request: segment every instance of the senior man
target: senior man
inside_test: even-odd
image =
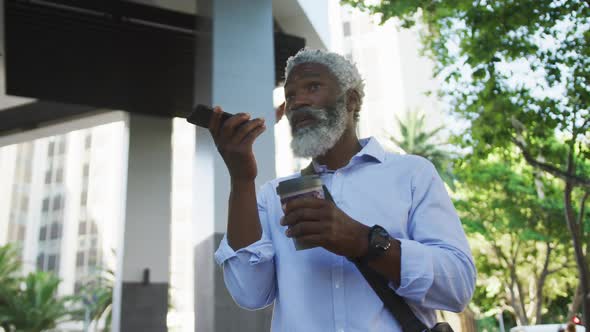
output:
[[[433,165],[424,158],[386,152],[375,138],[358,139],[356,129],[364,93],[364,84],[356,66],[340,55],[319,50],[304,49],[288,60],[285,72],[285,114],[290,122],[293,137],[291,147],[296,156],[312,158],[313,171],[318,174],[331,194],[333,201],[311,198],[297,199],[288,203],[284,211],[276,193],[277,183],[300,175],[269,181],[256,192],[254,181],[258,171],[252,144],[266,128],[263,119],[250,119],[249,114],[238,114],[221,124],[221,109],[217,108],[210,124],[211,134],[229,170],[231,181],[227,232],[215,254],[217,262],[223,266],[225,283],[234,300],[242,307],[254,310],[275,303],[271,331],[401,331],[400,325],[366,281],[352,261],[363,262],[389,282],[389,287],[405,300],[419,319],[429,327],[435,324],[435,310],[461,311],[469,301],[474,289],[476,272],[468,244],[459,219],[443,184]],[[316,248],[297,251],[291,238]]]

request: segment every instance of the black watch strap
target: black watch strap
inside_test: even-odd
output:
[[[357,258],[356,261],[361,264],[365,264],[372,260],[381,256],[385,254],[385,253],[391,246],[390,240],[391,238],[387,231],[382,227],[378,225],[373,225],[370,230],[368,237],[368,246],[367,255]]]

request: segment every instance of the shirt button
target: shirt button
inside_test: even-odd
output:
[[[335,283],[335,288],[338,288],[336,289],[340,288],[340,283],[338,282]]]
[[[344,330],[345,329],[342,328],[338,329],[338,332],[344,332]]]

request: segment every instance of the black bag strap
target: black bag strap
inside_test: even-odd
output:
[[[396,294],[394,290],[389,287],[389,283],[387,279],[372,269],[367,265],[351,260],[356,266],[368,283],[372,288],[401,326],[404,332],[416,332],[431,331],[428,327],[418,319],[403,298]],[[312,162],[307,167],[301,170],[301,175],[317,175]],[[325,185],[323,185],[324,192],[327,200],[335,203],[330,193]]]
[[[388,280],[366,265],[357,263],[355,261],[355,264],[366,280],[384,304],[387,309],[391,312],[401,326],[404,332],[417,332],[430,331],[415,315],[404,299],[395,293],[389,286]]]

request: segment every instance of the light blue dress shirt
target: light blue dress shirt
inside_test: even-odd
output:
[[[328,171],[325,166],[314,165],[333,197],[338,207],[353,219],[369,226],[379,224],[401,243],[401,282],[399,286],[389,285],[406,301],[421,320],[431,327],[435,322],[435,309],[461,312],[471,298],[474,289],[476,273],[470,250],[459,219],[443,184],[433,165],[424,158],[385,152],[375,138],[361,140],[362,150],[352,158],[348,165],[336,171]],[[300,174],[270,181],[261,187],[257,194],[258,209],[263,232],[261,240],[235,252],[224,237],[215,255],[217,263],[222,265],[226,286],[237,304],[246,309],[259,309],[274,303],[272,331],[336,332],[369,331],[401,331],[400,327],[354,265],[345,258],[319,247],[296,252],[292,239],[284,235],[286,228],[279,223],[283,213],[280,202],[275,190],[279,182]]]

